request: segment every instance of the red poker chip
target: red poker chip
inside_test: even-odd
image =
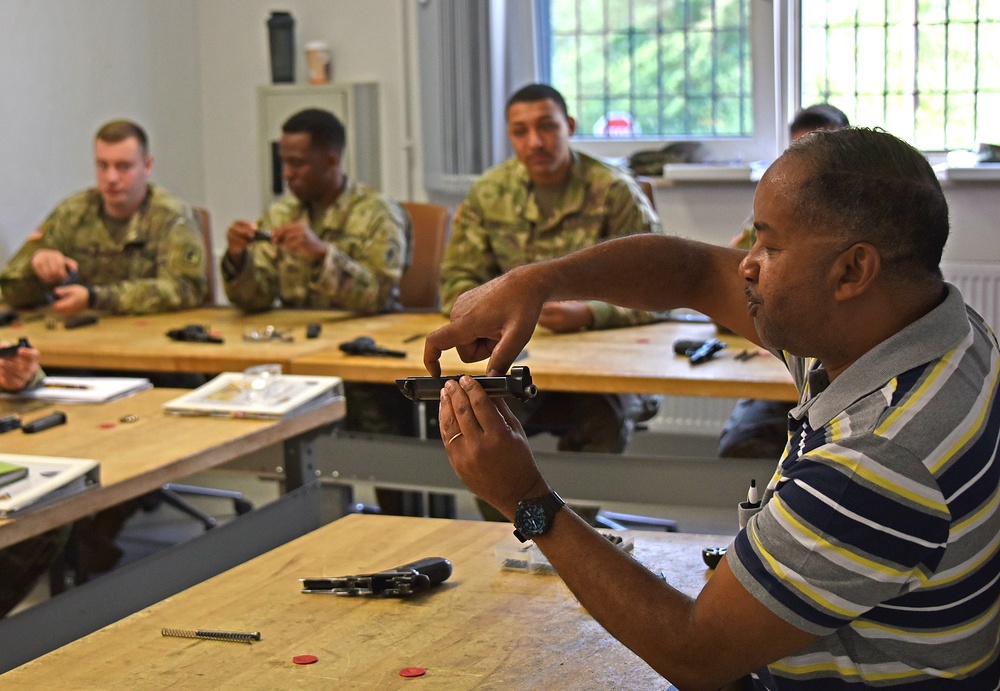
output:
[[[426,674],[426,669],[421,667],[407,667],[399,670],[399,675],[403,677],[413,678],[422,676]]]
[[[293,657],[293,663],[300,665],[312,664],[318,661],[318,657],[314,655],[304,654],[306,655],[298,655]]]

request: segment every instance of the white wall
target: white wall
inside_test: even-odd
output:
[[[203,164],[200,144],[202,111],[197,71],[199,61],[194,7],[197,0],[89,0],[0,0],[0,191],[0,261],[6,261],[58,201],[70,193],[93,184],[92,141],[97,128],[106,121],[122,117],[134,119],[147,128],[154,157],[154,180],[194,203],[204,202]]]
[[[270,83],[270,74],[266,22],[272,10],[288,10],[294,16],[297,60],[296,82],[306,82],[303,46],[310,40],[324,40],[331,46],[334,82],[379,82],[383,192],[400,199],[409,196],[410,174],[406,152],[405,93],[404,0],[288,0],[278,5],[269,0],[202,0],[197,3],[201,58],[200,71],[204,119],[205,190],[212,215],[217,254],[223,251],[225,228],[236,218],[256,218],[260,211],[257,106],[257,86]]]

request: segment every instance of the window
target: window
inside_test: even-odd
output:
[[[543,20],[547,25],[548,80],[562,92],[578,122],[578,135],[598,137],[746,137],[753,133],[752,77],[749,32],[749,0],[548,0],[543,7]]]
[[[770,0],[535,0],[538,76],[561,91],[578,126],[574,147],[600,156],[622,156],[641,148],[658,148],[668,141],[700,141],[708,160],[729,161],[773,158],[780,145],[780,130],[774,126],[778,116],[775,27],[780,3]]]
[[[801,3],[801,104],[827,101],[845,111],[853,124],[883,127],[925,151],[971,148],[978,142],[1000,142],[1000,4],[994,0],[809,0]]]

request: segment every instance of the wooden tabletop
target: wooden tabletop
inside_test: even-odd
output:
[[[42,366],[121,370],[217,373],[227,371],[240,371],[255,364],[278,363],[288,372],[292,358],[335,345],[342,340],[331,327],[339,321],[353,318],[353,313],[340,311],[279,309],[256,314],[245,314],[233,308],[217,307],[139,316],[101,316],[96,324],[69,330],[63,327],[61,317],[56,320],[54,328],[48,328],[42,313],[24,314],[28,321],[0,328],[0,340],[16,341],[23,336],[42,352]],[[174,341],[166,336],[166,332],[193,324],[204,325],[221,334],[224,344]],[[270,340],[261,342],[245,341],[242,334],[249,327],[262,331],[269,325],[292,336],[294,341]],[[321,332],[318,338],[306,339],[306,326],[311,323],[321,324]]]
[[[27,337],[42,353],[42,364],[51,367],[82,367],[98,369],[214,373],[239,370],[266,362],[279,363],[286,373],[333,375],[348,381],[393,383],[397,378],[427,375],[422,363],[424,335],[448,323],[439,313],[399,313],[365,317],[346,312],[314,310],[276,310],[249,316],[231,308],[204,308],[188,311],[145,316],[101,317],[97,324],[72,330],[48,329],[41,319],[0,329],[0,341]],[[558,334],[539,327],[526,349],[526,356],[517,363],[528,366],[539,389],[603,393],[646,393],[734,398],[745,397],[795,401],[798,397],[786,368],[770,354],[733,335],[720,335],[713,324],[662,322],[648,326]],[[729,346],[703,365],[692,366],[686,357],[673,354],[675,339],[703,339],[719,336]],[[407,352],[404,358],[345,355],[337,345],[361,336],[371,336],[378,345]],[[224,344],[177,342],[166,337],[166,331],[190,324],[205,324],[222,333]],[[295,341],[246,342],[242,338],[247,326],[262,329],[269,325],[289,332]],[[442,356],[444,373],[483,374],[486,363],[462,363],[453,350]],[[306,325],[315,321],[323,327],[318,339],[305,338]],[[744,350],[760,353],[745,362],[734,358]]]
[[[132,396],[103,404],[49,406],[24,416],[28,421],[57,409],[66,413],[68,423],[36,434],[24,434],[17,430],[0,435],[0,448],[6,453],[93,459],[100,463],[101,487],[89,489],[52,504],[25,511],[14,519],[0,520],[0,547],[6,546],[126,500],[140,496],[165,484],[232,460],[259,448],[278,443],[344,417],[344,404],[342,400],[279,421],[177,416],[166,415],[161,405],[185,392],[177,389],[149,389]],[[125,415],[136,415],[138,420],[128,423],[119,421]]]
[[[430,689],[663,689],[667,682],[590,618],[557,576],[503,571],[495,564],[494,545],[511,535],[508,524],[352,514],[3,675],[0,684],[6,690],[57,686],[76,689],[143,688],[394,689],[420,687]],[[454,573],[448,581],[426,594],[403,600],[301,594],[298,578],[374,572],[429,556],[443,556],[453,561]],[[665,575],[671,584],[694,597],[704,585],[707,570],[701,560],[701,547],[728,545],[732,537],[639,532],[634,534],[636,558]],[[160,636],[161,627],[261,632],[262,640],[250,645]],[[425,667],[425,677],[407,679],[399,676],[400,668]],[[314,654],[319,660],[311,665],[293,665],[293,656]]]
[[[529,366],[534,383],[541,389],[601,393],[639,393],[736,398],[741,397],[796,401],[798,396],[787,369],[776,357],[735,335],[721,335],[713,324],[663,322],[644,326],[560,334],[539,327],[526,347],[526,354],[515,364]],[[339,322],[334,327],[343,341],[367,334],[380,346],[406,352],[405,358],[344,355],[336,346],[293,357],[292,373],[339,376],[346,380],[391,383],[398,378],[427,375],[422,362],[425,335],[448,322],[442,315],[430,313],[399,313]],[[705,339],[714,337],[726,342],[729,346],[701,365],[692,366],[686,357],[673,354],[673,342],[679,339]],[[486,362],[464,364],[453,350],[442,355],[443,373],[483,374]],[[758,354],[744,362],[734,357],[746,350]]]

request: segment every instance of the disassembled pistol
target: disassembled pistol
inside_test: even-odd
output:
[[[472,376],[490,397],[509,397],[527,401],[537,396],[537,388],[533,385],[529,369],[526,365],[511,368],[511,374],[504,376]],[[443,377],[417,376],[396,380],[398,387],[407,398],[414,401],[438,400],[445,381],[450,380],[458,381],[463,375],[452,375]]]
[[[300,578],[303,593],[332,594],[347,596],[404,597],[425,591],[449,578],[452,572],[452,563],[443,557],[427,557],[414,562],[376,573],[343,576],[328,578]]]

